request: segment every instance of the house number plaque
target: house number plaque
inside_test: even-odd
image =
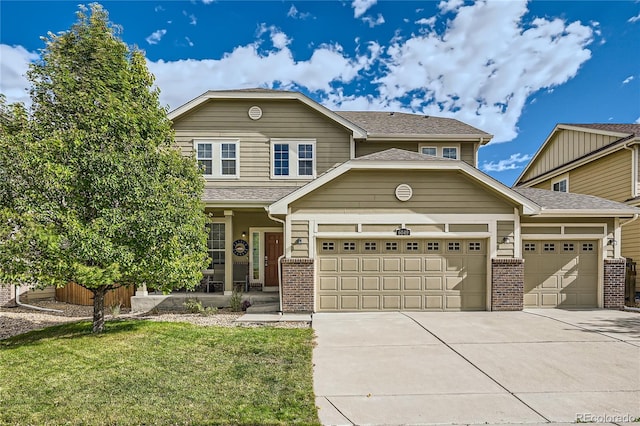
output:
[[[396,230],[396,235],[399,236],[410,236],[411,234],[411,233],[410,229],[406,228],[399,228],[397,229]]]

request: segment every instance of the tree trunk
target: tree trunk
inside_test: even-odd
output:
[[[103,287],[98,287],[100,288],[90,290],[93,292],[93,326],[92,333],[102,333],[104,329],[104,305],[106,290],[107,289]]]

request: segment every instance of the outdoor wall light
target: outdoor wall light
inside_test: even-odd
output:
[[[509,236],[504,236],[502,239],[502,243],[504,244],[508,244],[512,242],[511,237]]]
[[[609,239],[607,243],[608,246],[614,246],[618,243],[617,242],[616,240],[612,238],[613,239]]]
[[[241,236],[244,240],[245,237],[246,239],[247,233],[246,231],[242,231]]]
[[[302,239],[301,238],[297,238],[294,243],[294,244],[298,245],[302,243]]]

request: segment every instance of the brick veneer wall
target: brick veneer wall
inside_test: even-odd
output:
[[[523,309],[524,287],[524,259],[518,259],[507,258],[503,259],[492,259],[492,278],[491,311],[519,311]]]
[[[11,307],[16,306],[15,301],[15,287],[12,285],[0,285],[0,307]]]
[[[624,307],[625,291],[625,277],[626,259],[605,259],[604,264],[604,309],[621,309]]]
[[[284,313],[301,312],[309,312],[313,311],[314,305],[314,288],[313,284],[314,276],[314,260],[309,258],[286,258],[282,260],[282,309]]]

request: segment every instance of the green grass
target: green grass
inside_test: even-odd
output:
[[[137,321],[107,322],[105,334],[92,336],[90,322],[67,324],[33,332],[0,341],[0,424],[108,424],[116,425],[139,424],[177,425],[236,424],[318,424],[312,385],[312,354],[313,331],[309,329],[199,327],[190,324]]]

